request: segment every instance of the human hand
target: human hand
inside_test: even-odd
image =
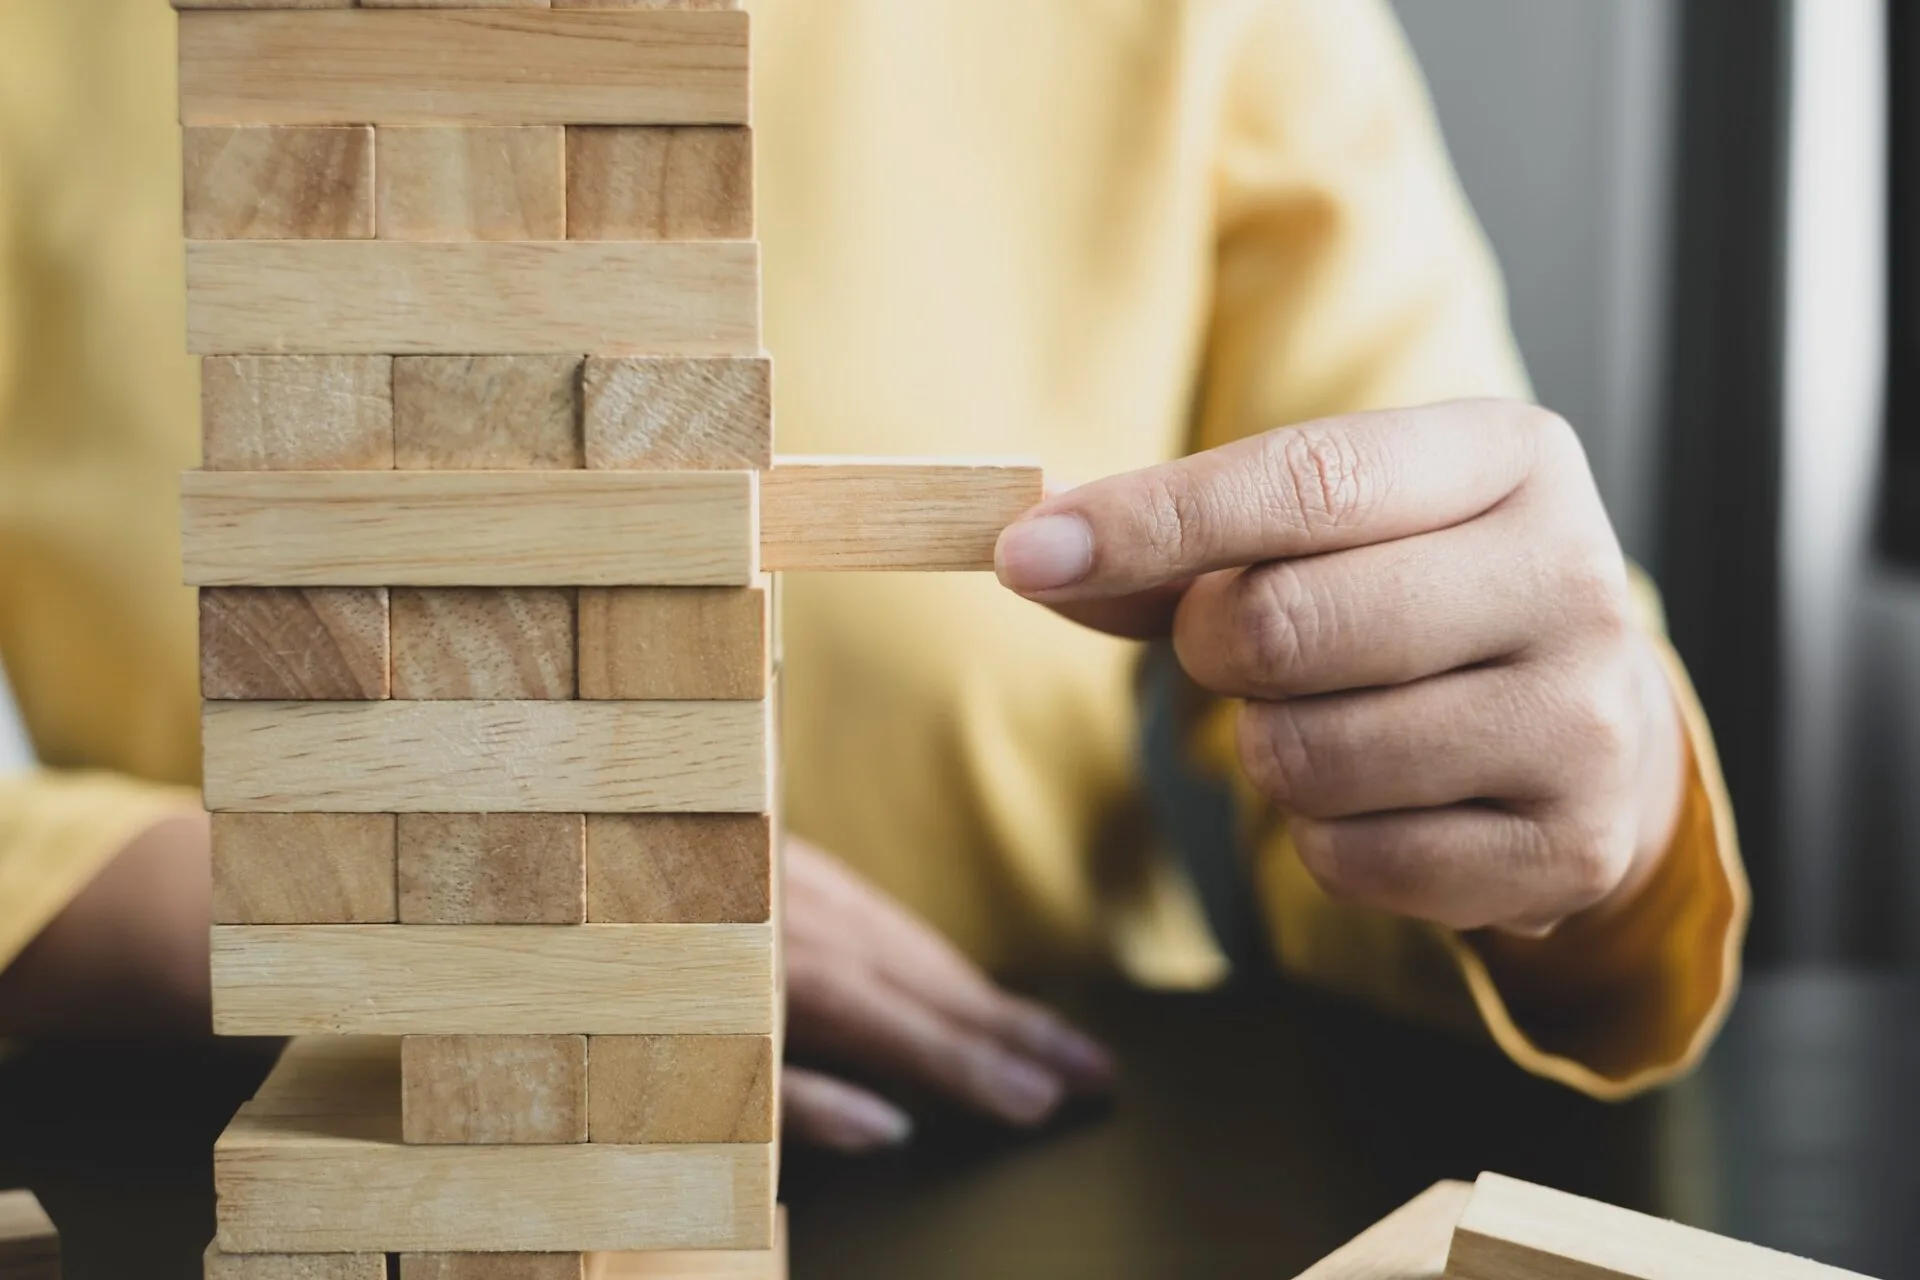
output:
[[[1113,1071],[1104,1049],[1041,1006],[1001,990],[932,929],[832,857],[804,840],[789,836],[785,843],[785,935],[789,1050],[928,1088],[1013,1125],[1032,1125],[1051,1115],[1068,1093],[1104,1089]],[[816,1070],[788,1066],[783,1075],[784,1125],[798,1139],[852,1152],[899,1144],[910,1136],[911,1122],[902,1110],[872,1091]]]
[[[1672,837],[1682,797],[1684,757],[1676,709],[1658,656],[1632,619],[1625,564],[1574,432],[1554,414],[1521,403],[1478,401],[1333,418],[1277,431],[1051,496],[1001,535],[996,566],[1005,585],[1090,625],[1130,637],[1171,633],[1179,661],[1201,687],[1247,701],[1239,723],[1239,759],[1253,785],[1288,813],[1301,862],[1334,896],[1459,928],[1491,926],[1540,935],[1573,914],[1623,901],[1647,878]]]

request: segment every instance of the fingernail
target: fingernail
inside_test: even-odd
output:
[[[1058,1106],[1064,1087],[1055,1076],[1018,1058],[1005,1058],[993,1067],[987,1087],[1003,1115],[1016,1123],[1027,1124],[1039,1121]]]
[[[913,1131],[912,1121],[906,1113],[880,1099],[864,1095],[853,1095],[845,1098],[839,1105],[833,1132],[834,1145],[845,1151],[856,1152],[904,1146],[910,1139]]]
[[[1048,515],[1016,522],[1001,533],[996,548],[995,569],[1002,583],[1016,592],[1037,592],[1069,586],[1087,575],[1093,564],[1093,536],[1087,521],[1078,515]]]

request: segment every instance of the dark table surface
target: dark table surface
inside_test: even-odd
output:
[[[1127,1073],[1117,1103],[1070,1114],[1045,1134],[1014,1136],[950,1115],[930,1115],[912,1149],[875,1160],[847,1161],[791,1150],[784,1174],[796,1277],[1288,1277],[1433,1181],[1490,1168],[1645,1209],[1893,1280],[1920,1274],[1920,979],[1818,971],[1753,977],[1704,1071],[1681,1086],[1619,1107],[1593,1103],[1519,1073],[1485,1046],[1401,1025],[1333,1000],[1286,988],[1181,997],[1099,987],[1066,996],[1065,1004],[1119,1049]],[[194,1277],[211,1228],[210,1140],[264,1071],[262,1048],[174,1051],[97,1046],[32,1052],[0,1066],[0,1185],[33,1185],[64,1234],[69,1280]]]

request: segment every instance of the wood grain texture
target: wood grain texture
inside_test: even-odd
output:
[[[772,1248],[755,1250],[668,1250],[645,1252],[602,1253],[589,1256],[588,1280],[788,1280],[787,1216],[783,1207],[777,1207]]]
[[[587,1268],[587,1255],[576,1253],[443,1253],[433,1254],[407,1253],[398,1257],[398,1280],[590,1280]]]
[[[567,234],[566,192],[567,188],[566,132],[559,126],[390,126],[377,130],[378,237],[402,240],[556,240]]]
[[[321,356],[210,356],[201,361],[203,463],[208,470],[379,470],[393,467],[392,358],[383,355]]]
[[[396,826],[393,814],[211,814],[213,918],[217,924],[390,923],[396,921]]]
[[[763,813],[770,799],[769,706],[750,702],[412,702],[356,703],[227,702],[205,704],[202,719],[205,803],[214,811],[293,812],[678,812]]]
[[[772,1142],[775,1134],[775,1098],[777,1091],[777,1056],[772,1036],[650,1036],[593,1036],[588,1045],[589,1134],[592,1141],[622,1143]]]
[[[772,618],[766,585],[740,588],[587,588],[579,594],[578,651],[580,697],[593,699],[694,700],[765,699],[770,685],[770,637]]]
[[[418,1144],[518,1144],[583,1142],[587,1140],[587,1040],[581,1035],[508,1035],[452,1036],[410,1035],[401,1039],[402,1140]]]
[[[255,1115],[289,1117],[378,1114],[400,1116],[400,1039],[395,1036],[300,1036],[287,1042],[277,1062],[247,1105]]]
[[[204,588],[199,594],[199,640],[202,697],[209,699],[366,700],[390,696],[389,594],[383,588]]]
[[[373,130],[366,127],[327,127],[217,126],[182,129],[183,205],[185,236],[194,239],[286,238],[370,238],[375,230]]]
[[[398,820],[398,919],[405,924],[575,924],[585,922],[586,872],[584,818],[578,814],[491,813],[487,814],[400,814]]]
[[[216,1242],[210,1243],[203,1259],[203,1280],[387,1280],[386,1256],[381,1253],[329,1253],[297,1254],[223,1253]]]
[[[581,466],[580,393],[581,358],[575,356],[429,356],[396,358],[393,371],[395,465],[401,469],[569,469]]]
[[[1295,1278],[1299,1280],[1442,1280],[1449,1240],[1472,1189],[1464,1182],[1441,1182],[1428,1189]]]
[[[394,588],[392,594],[393,697],[404,699],[568,699],[576,695],[575,592],[564,588]]]
[[[774,861],[774,829],[769,814],[594,814],[587,816],[588,919],[595,922],[648,924],[759,923],[771,920]]]
[[[754,234],[753,137],[748,128],[696,126],[636,128],[577,127],[567,130],[566,233],[570,238],[593,240],[664,240],[751,239]]]
[[[53,1224],[31,1190],[0,1191],[0,1280],[59,1280],[61,1269],[60,1239]]]
[[[383,1034],[765,1034],[774,1028],[773,930],[771,925],[594,925],[560,926],[303,925],[299,926],[216,926],[212,934],[215,1032],[228,1035]]]
[[[629,357],[587,359],[582,379],[582,413],[585,465],[594,469],[766,469],[772,465],[772,409],[771,362],[764,357],[702,358]]]
[[[750,585],[758,568],[756,477],[752,472],[388,472],[187,472],[182,479],[183,569],[193,585],[359,586]]]
[[[198,354],[314,353],[489,354],[595,352],[603,354],[750,355],[760,349],[758,244],[751,241],[651,242],[553,242],[259,241],[193,240],[186,245],[189,349]]]
[[[180,118],[184,124],[746,124],[749,112],[747,16],[728,12],[386,11],[365,9],[324,14],[186,12],[179,20]]]
[[[1000,531],[1042,498],[1044,482],[1038,466],[1013,463],[861,462],[853,460],[779,458],[761,480],[762,565],[766,570],[988,570]]]

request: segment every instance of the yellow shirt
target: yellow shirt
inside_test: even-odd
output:
[[[1493,264],[1450,173],[1419,77],[1383,0],[761,0],[754,9],[758,200],[780,448],[788,452],[1029,454],[1060,481],[1091,478],[1322,414],[1475,394],[1526,394]],[[0,651],[46,769],[0,786],[0,961],[12,955],[114,849],[197,777],[192,595],[178,584],[175,473],[196,461],[195,367],[183,354],[171,14],[155,0],[14,0],[0,8]],[[998,970],[1116,963],[1148,981],[1198,983],[1218,974],[1190,891],[1139,819],[1133,646],[1073,627],[977,575],[793,578],[786,587],[786,808],[792,828],[843,856]],[[1662,873],[1629,913],[1589,936],[1499,946],[1331,904],[1299,869],[1276,816],[1249,809],[1249,836],[1281,963],[1291,971],[1421,1014],[1470,1007],[1523,1064],[1601,1093],[1635,1086],[1688,1061],[1710,1035],[1732,991],[1746,896],[1704,725],[1690,712],[1695,769],[1686,819]]]

